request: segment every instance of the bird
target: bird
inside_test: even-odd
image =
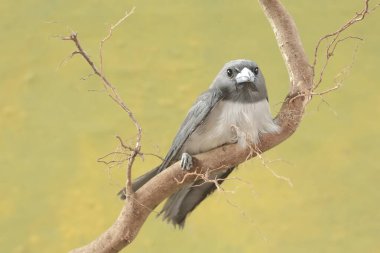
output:
[[[260,135],[267,133],[277,133],[280,129],[271,115],[265,80],[262,71],[254,61],[241,59],[228,62],[221,69],[207,90],[200,95],[192,106],[177,133],[168,152],[160,165],[135,180],[132,185],[132,189],[136,191],[155,176],[177,161],[181,161],[181,169],[190,170],[193,164],[191,156],[208,151],[226,144],[237,143],[243,148],[249,145],[257,145],[260,141]],[[163,216],[163,219],[176,226],[183,228],[187,217],[206,197],[215,191],[217,187],[215,183],[221,184],[237,166],[232,166],[216,173],[213,182],[200,179],[172,194],[167,200],[159,214]],[[118,194],[122,199],[126,198],[124,187]]]

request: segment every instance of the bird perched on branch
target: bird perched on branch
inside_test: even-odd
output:
[[[154,169],[136,179],[132,186],[134,192],[156,175],[174,163],[180,160],[182,169],[189,170],[192,166],[192,156],[210,150],[228,143],[237,143],[244,147],[257,144],[261,133],[273,133],[279,131],[279,127],[273,121],[270,110],[265,82],[263,74],[255,62],[248,60],[236,60],[226,63],[216,77],[207,91],[200,95],[189,111],[176,136],[162,164]],[[169,197],[161,212],[164,219],[183,228],[187,216],[194,208],[216,189],[215,182],[221,183],[231,173],[235,167],[230,167],[213,175],[213,182],[206,182],[200,178],[192,184],[184,187]],[[125,188],[118,194],[125,200]]]

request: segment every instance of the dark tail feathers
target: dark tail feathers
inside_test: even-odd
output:
[[[169,197],[159,215],[163,214],[163,219],[169,222],[173,223],[174,226],[184,227],[186,216],[191,212],[209,195],[215,191],[216,187],[215,182],[205,182],[202,180],[197,180],[192,184],[183,188]],[[132,187],[134,191],[138,190],[141,187],[152,178],[157,175],[160,171],[160,165],[154,169],[139,177],[133,182]],[[216,175],[217,182],[221,185],[226,177],[233,171],[234,167],[233,167]],[[125,191],[124,187],[118,194],[122,200],[126,198]]]
[[[216,188],[215,182],[204,182],[203,180],[199,180],[190,185],[185,187],[180,190],[169,197],[160,213],[163,215],[163,219],[174,224],[174,226],[184,227],[185,220],[188,214],[196,208],[206,197],[214,192]],[[233,171],[234,167],[215,175],[219,184],[223,183],[224,179]]]

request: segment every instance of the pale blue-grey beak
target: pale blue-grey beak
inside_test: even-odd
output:
[[[254,83],[255,77],[254,73],[249,69],[246,67],[245,67],[240,71],[241,72],[237,74],[235,79],[237,84],[248,83],[246,82],[253,83]]]

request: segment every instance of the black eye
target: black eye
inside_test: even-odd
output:
[[[257,68],[256,66],[253,70],[253,72],[256,76],[258,74],[259,70],[258,66]]]
[[[228,77],[232,77],[233,76],[233,72],[232,69],[227,69],[227,73]]]

